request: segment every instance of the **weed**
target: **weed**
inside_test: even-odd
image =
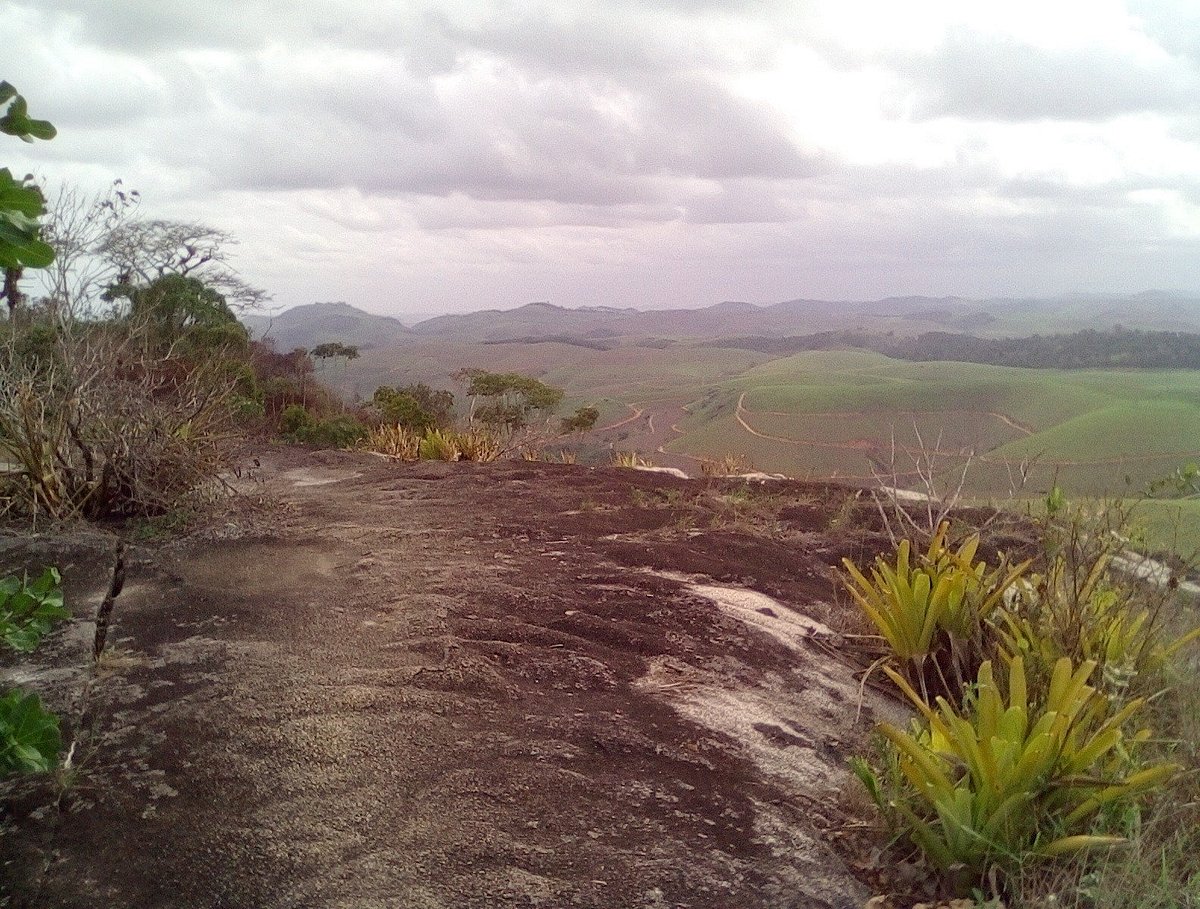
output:
[[[711,478],[738,475],[746,473],[754,469],[751,459],[744,455],[727,454],[716,460],[701,460],[701,469],[703,476]]]
[[[643,457],[635,451],[631,452],[621,451],[614,451],[611,462],[613,466],[629,468],[648,467],[654,466],[652,461]]]
[[[461,460],[480,462],[489,462],[497,460],[504,455],[506,450],[503,438],[495,431],[484,429],[476,428],[465,432],[453,433],[451,437]]]

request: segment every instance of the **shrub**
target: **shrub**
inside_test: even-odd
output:
[[[279,424],[280,434],[286,437],[296,437],[315,423],[314,418],[304,406],[297,404],[287,405],[280,415]]]
[[[343,415],[315,422],[301,430],[297,435],[298,440],[309,445],[325,448],[352,448],[368,435],[368,429],[354,417]]]
[[[927,552],[913,560],[909,541],[900,542],[893,562],[878,557],[868,577],[847,561],[844,582],[889,647],[878,663],[920,714],[908,732],[883,722],[879,728],[884,741],[881,769],[856,758],[852,766],[892,826],[913,841],[958,894],[989,881],[1003,889],[1041,860],[1110,846],[1138,822],[1140,797],[1160,790],[1177,767],[1145,728],[1131,734],[1125,726],[1147,705],[1146,695],[1159,697],[1175,656],[1200,630],[1171,635],[1160,613],[1164,600],[1137,579],[1118,577],[1112,570],[1122,539],[1084,527],[1050,523],[1043,528],[1048,553],[1038,574],[1028,574],[1028,562],[1009,568],[1003,556],[995,569],[974,560],[979,540],[973,535],[953,551],[946,545],[947,525],[939,527]],[[1008,667],[994,678],[993,665]]]
[[[35,772],[51,770],[55,765],[62,745],[58,719],[45,709],[36,695],[17,689],[0,694],[0,777],[16,772]],[[34,649],[55,621],[70,617],[64,606],[59,571],[49,567],[35,582],[8,576],[0,580],[0,638],[7,647],[24,653]]]
[[[199,361],[180,357],[173,348],[159,352],[156,340],[129,322],[89,325],[76,323],[58,330],[51,359],[24,357],[18,343],[20,331],[0,346],[0,439],[17,469],[0,477],[0,492],[10,508],[34,517],[44,514],[54,519],[146,516],[165,512],[194,491],[215,479],[230,458],[238,377],[219,355]]]
[[[1090,833],[1092,819],[1102,808],[1130,800],[1160,784],[1178,768],[1168,763],[1140,766],[1131,756],[1134,746],[1150,733],[1125,734],[1122,727],[1144,704],[1139,699],[1118,709],[1088,681],[1097,666],[1093,661],[1075,667],[1067,657],[1056,662],[1047,691],[1029,690],[1021,657],[1010,662],[1006,691],[994,680],[991,660],[981,664],[978,680],[958,708],[939,696],[935,709],[896,672],[887,670],[921,715],[909,733],[883,722],[879,730],[892,746],[900,777],[890,793],[863,761],[853,767],[883,811],[893,817],[938,869],[952,873],[952,888],[960,894],[981,883],[993,867],[1011,873],[1032,857],[1048,857],[1120,843],[1121,837]]]
[[[368,428],[352,416],[342,415],[324,419],[317,419],[306,409],[299,405],[289,405],[281,414],[279,427],[281,435],[290,441],[322,448],[348,448],[356,445],[368,436]]]
[[[418,459],[421,436],[406,427],[397,425],[385,425],[367,430],[367,434],[360,442],[358,447],[363,450],[374,452],[405,461],[414,461]]]
[[[453,461],[458,460],[460,452],[455,438],[455,434],[434,429],[429,429],[419,443],[419,457],[423,460],[432,460]]]

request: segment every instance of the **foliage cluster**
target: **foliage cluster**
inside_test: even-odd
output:
[[[50,770],[55,766],[62,744],[58,719],[43,707],[37,695],[17,688],[0,694],[0,778],[15,772],[37,772]],[[0,579],[0,641],[9,648],[24,653],[32,651],[49,631],[53,623],[70,616],[64,606],[59,571],[49,567],[34,582],[13,576]]]
[[[4,277],[0,298],[7,301],[11,318],[16,317],[21,299],[18,284],[24,268],[46,268],[54,259],[54,249],[42,239],[40,219],[45,212],[45,198],[31,175],[17,180],[8,168],[0,168],[0,267]],[[0,81],[0,104],[6,108],[0,119],[0,132],[30,142],[36,139],[51,140],[57,132],[49,122],[33,119],[29,116],[27,102],[8,81]]]
[[[279,425],[280,434],[289,441],[318,447],[335,448],[346,448],[355,445],[367,436],[368,429],[353,416],[343,414],[323,418],[315,416],[301,404],[293,404],[286,407],[280,416]]]
[[[459,372],[458,377],[468,382],[467,394],[472,400],[470,419],[472,423],[478,421],[492,428],[511,431],[524,427],[532,415],[548,413],[560,404],[564,396],[564,389],[548,385],[535,378],[515,373],[495,373],[480,369],[466,369]]]
[[[844,584],[888,646],[883,670],[918,712],[908,731],[883,722],[884,755],[877,767],[857,758],[853,767],[893,828],[909,838],[958,894],[993,885],[1002,891],[1041,860],[1099,850],[1121,841],[1143,795],[1161,788],[1178,769],[1171,756],[1150,748],[1151,732],[1139,724],[1149,698],[1162,692],[1174,657],[1200,632],[1175,633],[1163,619],[1162,600],[1144,584],[1113,570],[1121,540],[1076,516],[1071,521],[1048,521],[1044,531],[1045,552],[1034,573],[1029,562],[1012,565],[1001,555],[996,566],[976,559],[978,535],[951,547],[948,524],[940,526],[926,552],[914,557],[909,541],[901,541],[892,561],[879,557],[866,574],[847,560]]]
[[[231,430],[239,416],[261,406],[261,393],[250,364],[248,338],[226,297],[250,303],[263,295],[239,282],[228,268],[213,269],[223,260],[226,235],[163,222],[134,223],[123,218],[135,195],[117,189],[112,198],[83,204],[75,219],[53,211],[51,236],[63,244],[50,283],[53,295],[30,307],[18,287],[24,268],[43,268],[56,260],[56,250],[42,239],[39,218],[46,213],[41,191],[28,182],[17,186],[5,170],[0,176],[0,260],[10,318],[0,325],[0,496],[4,509],[35,518],[104,518],[161,513],[215,479],[228,457]],[[27,139],[53,137],[51,125],[28,118],[25,101],[5,82],[0,85],[0,102],[10,104],[0,130]],[[71,294],[94,291],[113,307],[106,313],[76,307]],[[107,255],[107,268],[78,275],[78,260]]]

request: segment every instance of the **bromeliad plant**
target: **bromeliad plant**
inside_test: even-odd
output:
[[[1143,757],[1148,730],[1129,732],[1129,724],[1163,683],[1165,666],[1200,630],[1171,639],[1153,595],[1132,579],[1127,582],[1110,571],[1119,550],[1098,534],[1080,534],[1071,545],[1050,547],[1043,575],[1027,573],[1029,562],[1010,567],[1002,556],[998,568],[975,560],[979,539],[973,536],[954,550],[947,546],[948,527],[940,526],[927,552],[913,559],[909,542],[900,543],[893,563],[879,557],[867,576],[847,561],[845,584],[890,648],[877,663],[919,713],[909,731],[882,723],[883,755],[880,771],[858,758],[852,766],[892,827],[916,844],[957,893],[1005,877],[1028,862],[1110,846],[1121,841],[1113,819],[1137,817],[1137,797],[1163,786],[1177,766]]]
[[[990,570],[985,561],[974,561],[980,542],[978,534],[970,536],[955,550],[948,545],[949,522],[942,522],[924,554],[913,559],[909,540],[900,541],[893,564],[878,556],[867,578],[850,559],[844,559],[844,585],[887,643],[905,678],[929,700],[930,674],[939,692],[953,698],[973,677],[984,657],[986,627],[1006,593],[1028,568],[1028,561],[1010,568],[1002,558],[1000,566]]]
[[[1021,579],[992,624],[999,651],[1010,656],[1022,656],[1044,674],[1063,656],[1097,663],[1099,683],[1112,694],[1137,693],[1158,686],[1164,669],[1185,646],[1200,638],[1200,626],[1173,637],[1163,617],[1163,597],[1147,597],[1136,580],[1116,580],[1109,569],[1116,554],[1115,547],[1101,545],[1098,551],[1055,554],[1044,574]]]
[[[853,768],[885,815],[902,827],[936,867],[949,874],[953,889],[962,893],[979,884],[990,870],[1013,871],[1030,857],[1049,857],[1120,843],[1120,837],[1091,832],[1092,821],[1103,808],[1130,800],[1164,782],[1177,768],[1169,763],[1139,766],[1130,755],[1148,731],[1127,735],[1122,728],[1142,707],[1141,699],[1119,708],[1088,682],[1097,666],[1091,661],[1075,667],[1065,656],[1056,663],[1045,695],[1029,690],[1022,658],[1011,660],[1005,691],[994,677],[991,660],[982,663],[976,685],[959,708],[940,696],[934,708],[894,670],[885,670],[921,714],[909,732],[884,722],[879,730],[892,747],[892,778],[882,780],[862,759],[856,759]]]

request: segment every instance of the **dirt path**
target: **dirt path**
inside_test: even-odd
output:
[[[248,492],[265,506],[163,548],[114,550],[111,537],[80,542],[0,539],[0,571],[52,560],[65,568],[76,618],[40,656],[40,671],[14,664],[7,673],[33,679],[67,721],[76,767],[62,782],[25,780],[4,788],[3,893],[15,907],[390,907],[465,909],[476,907],[712,907],[860,907],[869,894],[831,846],[844,821],[839,799],[847,751],[869,725],[874,703],[855,726],[856,681],[823,640],[831,596],[827,566],[864,545],[823,535],[846,501],[846,490],[797,484],[773,485],[762,515],[731,524],[716,488],[638,472],[530,463],[396,465],[363,455],[270,451]],[[116,557],[123,577],[100,663],[89,660],[97,607],[108,590]]]
[[[635,421],[641,417],[643,410],[631,404],[625,404],[633,412],[631,415],[613,423],[595,429],[594,432],[600,433],[619,428]]]

